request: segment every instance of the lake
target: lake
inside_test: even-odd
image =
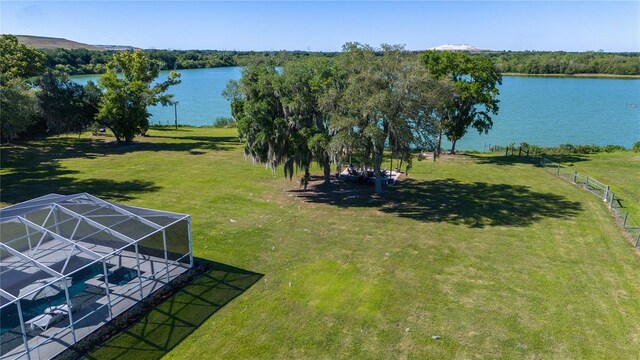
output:
[[[525,142],[542,146],[553,146],[565,143],[606,145],[613,144],[628,147],[640,139],[640,79],[573,78],[529,77],[505,76],[500,87],[500,113],[494,119],[493,129],[487,134],[479,135],[473,128],[458,142],[457,149],[483,150],[491,146]],[[181,84],[169,89],[177,102],[178,123],[199,126],[210,126],[219,117],[231,117],[229,103],[221,95],[228,81],[241,78],[241,68],[237,67],[181,70]],[[174,124],[174,107],[151,107],[151,123]],[[97,80],[97,75],[73,76],[73,80],[83,84],[90,80]]]

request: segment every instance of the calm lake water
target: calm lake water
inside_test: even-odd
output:
[[[629,147],[635,142],[640,140],[640,79],[560,78],[523,77],[505,76],[500,91],[500,113],[494,119],[493,129],[486,135],[479,135],[473,128],[458,142],[457,149],[482,150],[492,145],[502,145],[525,142],[543,146],[552,146],[564,143],[605,145],[614,144]],[[181,84],[170,89],[178,103],[178,123],[199,126],[211,125],[218,117],[231,117],[229,103],[220,95],[229,80],[241,78],[241,68],[237,67],[181,70]],[[151,107],[151,123],[174,124],[174,107]],[[98,79],[95,75],[73,77],[79,84]]]

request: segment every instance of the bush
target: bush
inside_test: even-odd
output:
[[[600,148],[605,152],[611,152],[624,151],[628,150],[624,147],[619,145],[607,145]]]
[[[521,145],[523,151],[529,150],[531,154],[561,155],[576,154],[590,154],[604,152],[611,153],[609,152],[628,151],[625,147],[618,145],[607,145],[603,146],[593,145],[583,145],[561,144],[555,147],[544,147],[523,143],[519,144]],[[514,144],[506,146],[492,146],[491,151],[497,153],[505,153],[506,149],[510,149]],[[636,142],[632,148],[633,151],[640,152],[640,142]]]
[[[218,128],[232,128],[236,127],[236,123],[233,118],[227,117],[219,117],[213,122],[213,127]]]

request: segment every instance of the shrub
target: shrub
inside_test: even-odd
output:
[[[632,150],[635,152],[640,152],[640,141],[633,143]]]
[[[603,146],[593,145],[583,145],[561,144],[555,147],[542,147],[535,145],[525,143],[521,143],[520,145],[524,151],[529,150],[531,154],[561,155],[576,154],[590,154],[594,153],[607,152],[628,151],[625,147],[618,145],[607,145]],[[502,146],[492,146],[491,151],[499,153],[504,153],[506,149],[510,149],[513,145],[512,143],[506,147]],[[634,144],[632,148],[633,151],[640,152],[640,141]]]
[[[232,128],[236,127],[236,123],[233,118],[227,117],[219,117],[213,122],[213,127],[218,128]]]
[[[602,151],[607,152],[613,152],[622,151],[626,151],[626,148],[622,146],[618,145],[607,145],[603,147],[602,146]]]

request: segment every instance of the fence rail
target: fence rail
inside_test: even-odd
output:
[[[561,178],[571,182],[596,196],[607,204],[613,215],[624,230],[631,235],[635,247],[640,249],[640,222],[636,219],[632,219],[630,215],[622,205],[614,193],[610,190],[610,186],[584,174],[574,171],[562,166],[560,163],[553,162],[546,158],[542,157],[539,165],[546,170]]]

